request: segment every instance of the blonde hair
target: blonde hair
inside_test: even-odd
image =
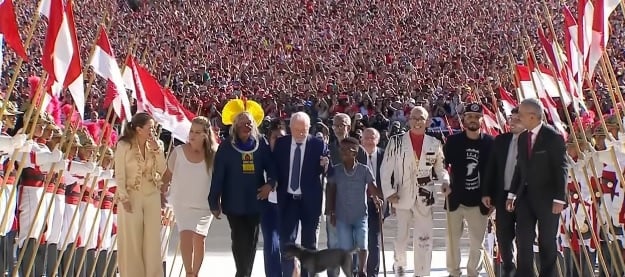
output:
[[[208,135],[208,139],[204,140],[203,144],[204,148],[204,155],[207,172],[210,172],[213,166],[215,155],[217,148],[218,144],[214,132],[213,134],[212,126],[209,119],[203,116],[197,116],[191,121],[192,125],[199,125],[203,127],[204,133]]]
[[[241,113],[237,115],[234,119],[233,123],[230,128],[229,132],[230,140],[233,144],[234,143],[237,137],[236,131],[236,127],[241,119],[246,116],[251,122],[251,128],[250,137],[256,139],[260,138],[260,132],[258,128],[257,123],[249,112],[241,112]]]

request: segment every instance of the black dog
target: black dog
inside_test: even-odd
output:
[[[307,270],[310,275],[316,274],[326,270],[329,268],[335,268],[340,267],[345,275],[348,276],[352,276],[352,256],[359,249],[355,249],[350,251],[339,249],[310,250],[296,244],[291,244],[286,246],[284,251],[286,258],[290,258],[297,257],[303,269]]]

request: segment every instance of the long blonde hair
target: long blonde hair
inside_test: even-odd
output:
[[[204,148],[204,155],[207,172],[210,172],[213,166],[215,155],[217,148],[218,144],[214,132],[213,134],[212,126],[209,119],[203,116],[198,116],[193,119],[191,123],[202,126],[204,130],[208,137],[208,139],[204,140],[203,144]]]

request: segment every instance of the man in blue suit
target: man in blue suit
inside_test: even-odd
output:
[[[377,277],[380,269],[380,231],[381,224],[379,211],[371,198],[368,198],[368,256],[366,268],[367,277]],[[362,147],[365,151],[367,163],[366,164],[371,170],[376,181],[375,185],[381,184],[380,171],[381,166],[384,155],[384,149],[377,146],[380,138],[380,134],[375,128],[368,128],[363,131],[362,143]]]
[[[310,117],[303,112],[293,113],[290,122],[291,134],[278,139],[274,147],[274,159],[276,163],[278,184],[277,190],[278,204],[280,216],[280,241],[283,246],[295,242],[298,232],[298,226],[301,222],[301,243],[304,248],[317,249],[316,231],[319,227],[319,221],[322,210],[323,188],[321,181],[329,163],[327,148],[323,141],[308,134],[310,127]],[[294,268],[293,259],[286,259],[283,254],[282,266],[283,276],[292,276]],[[308,276],[308,272],[302,270],[301,276]]]

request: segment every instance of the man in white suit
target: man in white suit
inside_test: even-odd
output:
[[[397,222],[397,237],[395,243],[395,256],[394,271],[397,276],[404,276],[406,265],[406,249],[410,238],[409,229],[414,227],[413,242],[415,276],[430,276],[433,238],[433,220],[431,207],[434,203],[435,192],[431,174],[433,168],[445,191],[449,184],[449,176],[444,166],[444,159],[441,142],[434,137],[425,134],[429,114],[425,108],[418,106],[411,110],[409,118],[410,132],[392,137],[386,149],[380,171],[383,194],[396,210]],[[394,185],[390,182],[393,175]]]

